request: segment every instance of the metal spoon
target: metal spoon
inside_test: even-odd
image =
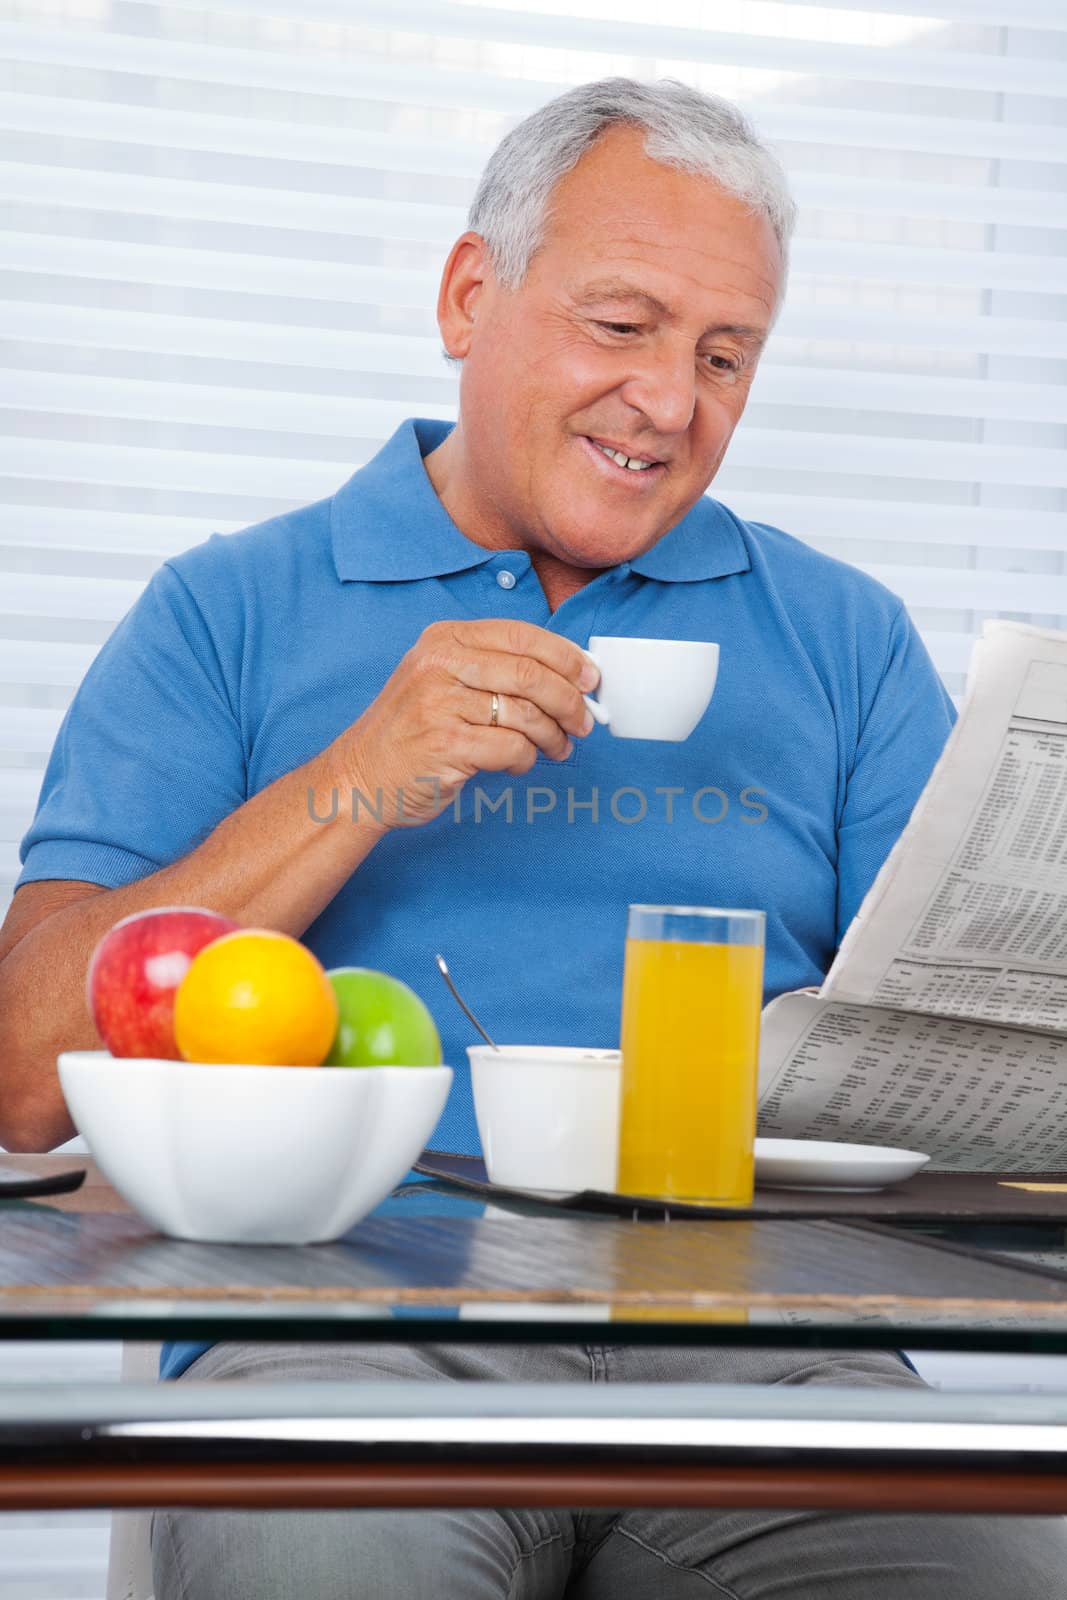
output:
[[[445,960],[441,954],[436,954],[435,960],[441,974],[450,991],[462,1010],[480,1034],[493,1049],[499,1051],[499,1048],[460,996],[449,973]]]

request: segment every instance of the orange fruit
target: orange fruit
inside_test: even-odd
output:
[[[339,1019],[335,992],[317,958],[298,940],[273,930],[252,928],[229,933],[205,946],[193,959],[175,994],[173,1032],[183,1059],[202,1062],[305,1066],[319,1066],[329,1052]]]

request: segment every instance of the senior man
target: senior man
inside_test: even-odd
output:
[[[449,1061],[461,1064],[467,1040],[429,975],[427,951],[447,949],[478,1009],[502,1037],[611,1046],[617,1039],[625,903],[635,901],[752,905],[767,909],[767,996],[817,981],[922,788],[951,724],[952,710],[900,601],[863,575],[705,497],[740,416],[782,296],[793,210],[778,163],[731,105],[675,83],[613,79],[566,93],[514,128],[493,154],[442,277],[437,317],[449,358],[463,362],[457,425],[412,418],[334,497],[167,561],[95,660],[57,738],[0,950],[0,1137],[10,1148],[47,1149],[73,1133],[55,1077],[56,1049],[95,1043],[82,995],[89,952],[118,917],[164,903],[195,903],[302,937],[327,965],[359,962],[395,972],[436,1003]],[[724,1596],[816,1600],[1045,1600],[1062,1587],[1067,1553],[1058,1522],[779,1513],[499,1512],[156,1515],[153,1542],[158,1600],[457,1596],[467,1600]],[[920,1383],[893,1354],[353,1345],[170,1347],[165,1376]],[[712,708],[686,743],[617,740],[592,725],[580,694],[596,681],[582,650],[592,633],[718,640],[722,666]],[[477,1148],[467,1078],[461,1069],[436,1142]]]

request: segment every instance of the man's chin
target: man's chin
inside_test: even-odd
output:
[[[602,503],[588,503],[588,516],[583,519],[584,506],[578,497],[558,520],[546,517],[541,525],[551,536],[542,546],[545,553],[570,566],[600,571],[636,559],[650,549],[674,526],[684,512],[670,513],[665,522],[662,506],[653,520],[649,510],[635,506],[629,513],[622,507],[614,516],[615,527],[605,525],[605,511]]]
[[[649,549],[668,529],[658,529],[653,537],[648,535],[624,541],[618,535],[623,530],[617,530],[614,538],[593,541],[579,529],[575,529],[571,538],[568,530],[555,536],[552,543],[544,545],[544,553],[567,565],[592,571],[600,571],[634,559]]]
[[[576,550],[560,545],[543,552],[563,564],[591,574],[612,568],[637,557],[648,546],[643,544],[640,548],[626,549],[588,549]]]

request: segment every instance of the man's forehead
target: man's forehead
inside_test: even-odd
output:
[[[680,313],[673,309],[650,291],[616,274],[596,278],[571,291],[576,304],[586,306],[603,300],[624,301],[639,304],[673,323],[680,320]],[[704,336],[719,333],[727,333],[760,345],[767,338],[767,329],[746,323],[715,321],[704,330]]]

